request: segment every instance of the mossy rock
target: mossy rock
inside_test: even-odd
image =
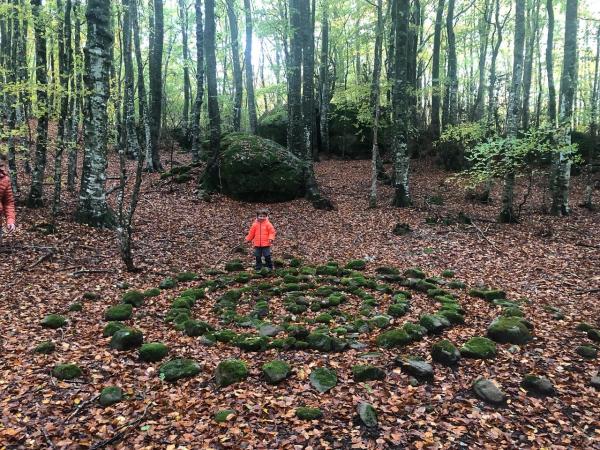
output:
[[[206,322],[198,320],[189,320],[184,323],[184,330],[186,335],[194,337],[201,336],[209,332],[214,331],[214,327]]]
[[[272,384],[276,384],[282,381],[288,377],[291,370],[291,366],[287,362],[280,360],[274,360],[267,363],[263,364],[262,368],[263,374],[268,383]]]
[[[83,293],[83,299],[86,300],[95,301],[100,299],[101,297],[99,293],[91,291],[90,291]]]
[[[215,381],[218,387],[225,387],[243,380],[247,378],[249,372],[248,371],[247,364],[243,361],[235,359],[228,359],[220,362],[218,365],[215,372]]]
[[[438,315],[431,315],[427,314],[420,317],[419,322],[420,325],[427,329],[429,333],[435,334],[439,334],[446,328],[450,327],[450,321],[446,317]]]
[[[318,392],[322,393],[326,392],[331,389],[337,385],[337,377],[336,372],[330,369],[323,367],[319,367],[312,370],[309,379],[311,384]]]
[[[195,300],[191,297],[179,297],[175,299],[171,305],[171,308],[175,308],[180,309],[178,308],[188,309],[192,308],[195,302]]]
[[[516,306],[510,306],[512,307],[507,307],[503,308],[502,312],[502,316],[509,317],[523,317],[524,315],[523,311],[518,307]]]
[[[123,294],[122,299],[122,303],[131,305],[135,307],[139,307],[143,304],[145,297],[144,293],[140,291],[136,290],[129,290]]]
[[[122,351],[130,350],[136,348],[140,347],[143,343],[143,335],[141,331],[132,328],[126,327],[115,332],[112,337],[110,343],[110,347],[117,350]]]
[[[450,323],[454,325],[459,324],[463,324],[464,322],[464,316],[457,311],[453,309],[442,309],[437,312],[437,315],[445,317]]]
[[[105,312],[104,316],[105,320],[110,321],[122,321],[129,320],[132,316],[133,310],[133,306],[130,304],[126,304],[122,303],[124,304],[119,304],[109,307]]]
[[[319,275],[337,276],[339,272],[339,268],[335,266],[327,265],[321,265],[316,267],[316,274]]]
[[[143,293],[144,297],[155,297],[160,295],[161,291],[159,288],[152,288],[145,290]]]
[[[75,302],[77,303],[73,303],[68,307],[68,311],[71,312],[80,312],[83,310],[83,306],[81,303]]]
[[[213,334],[216,340],[220,342],[228,343],[234,340],[237,336],[237,334],[232,330],[227,329],[223,329],[215,332]]]
[[[587,334],[588,338],[595,342],[600,342],[600,329],[591,329],[587,331]]]
[[[257,134],[262,137],[274,141],[283,146],[287,146],[287,132],[288,122],[287,105],[278,105],[272,109],[264,112],[259,119],[257,129]]]
[[[333,321],[333,317],[328,313],[321,313],[323,314],[319,314],[315,319],[315,322],[319,323],[323,323],[327,324]]]
[[[186,282],[193,281],[198,279],[198,274],[194,272],[181,272],[176,275],[176,280],[179,282]]]
[[[501,300],[506,299],[506,295],[505,291],[496,289],[471,289],[468,293],[472,296],[484,299],[488,301]]]
[[[147,343],[142,345],[139,350],[139,360],[146,362],[155,362],[160,361],[166,357],[170,349],[164,343],[158,342],[153,342],[151,343]]]
[[[452,278],[455,276],[455,272],[453,270],[447,269],[441,273],[441,275],[442,277],[447,278]]]
[[[99,399],[100,406],[107,407],[122,401],[124,396],[123,391],[120,387],[114,386],[110,386],[104,388],[101,392]]]
[[[273,141],[257,136],[240,133],[231,133],[222,140],[220,159],[219,179],[209,180],[216,187],[220,181],[223,193],[233,198],[244,201],[276,202],[292,200],[303,196],[305,188],[304,177],[304,163],[287,149]]]
[[[223,423],[228,421],[228,420],[236,415],[236,411],[231,409],[225,409],[219,411],[215,413],[214,418],[214,420],[218,423]]]
[[[295,410],[296,417],[302,420],[317,420],[323,417],[323,413],[320,408],[304,407],[300,407]]]
[[[495,319],[488,328],[487,333],[488,337],[499,343],[508,343],[520,345],[529,341],[532,337],[528,328],[521,317],[506,317],[502,316]]]
[[[392,317],[397,318],[404,316],[408,311],[410,306],[408,302],[397,302],[390,305],[387,310],[387,314]]]
[[[576,328],[578,331],[582,331],[587,333],[589,330],[593,329],[593,326],[588,323],[584,322],[581,322],[577,324]]]
[[[598,348],[592,345],[581,345],[583,346],[578,346],[576,349],[576,353],[584,358],[589,359],[593,359],[597,358],[598,352]]]
[[[173,359],[161,365],[159,369],[159,377],[168,382],[174,382],[180,379],[193,377],[200,373],[201,369],[200,365],[195,361],[191,359],[177,358],[179,359]]]
[[[159,288],[163,290],[170,289],[174,288],[177,284],[177,281],[171,277],[167,277],[159,283]]]
[[[43,328],[57,329],[64,327],[67,323],[66,318],[60,315],[56,314],[50,314],[45,316],[40,323]]]
[[[49,354],[55,351],[56,347],[56,345],[51,341],[44,341],[40,343],[33,349],[34,353],[47,354]]]
[[[463,281],[457,280],[451,280],[447,285],[449,288],[454,289],[463,289],[467,286],[466,285]]]
[[[552,396],[556,394],[556,389],[551,381],[544,377],[533,374],[526,374],[523,378],[521,382],[521,386],[530,394],[543,397],[548,396]]]
[[[189,308],[171,308],[167,313],[165,317],[165,322],[182,323],[190,319],[191,314]]]
[[[347,346],[346,342],[322,332],[312,332],[307,336],[306,341],[310,348],[323,352],[339,352],[344,350]]]
[[[368,428],[376,428],[378,424],[378,420],[377,413],[374,407],[370,404],[366,402],[360,402],[357,407],[358,416],[361,422]]]
[[[496,343],[488,338],[482,337],[472,337],[461,347],[460,352],[462,356],[470,358],[479,359],[488,359],[496,357]]]
[[[180,297],[190,297],[194,299],[194,300],[198,300],[205,297],[205,293],[204,289],[198,288],[189,288],[180,293]]]
[[[385,266],[381,266],[376,268],[375,269],[375,273],[382,275],[397,275],[399,274],[399,270],[393,267]]]
[[[390,316],[381,315],[377,315],[373,317],[368,321],[373,328],[376,327],[380,329],[387,328],[390,324],[391,320]]]
[[[298,340],[305,340],[308,336],[310,334],[308,329],[306,327],[298,325],[291,325],[287,330],[289,336],[294,338]]]
[[[351,260],[346,264],[345,268],[351,270],[365,270],[366,268],[366,261],[357,259],[358,260]]]
[[[352,368],[353,377],[356,382],[362,382],[376,380],[381,380],[385,379],[386,375],[385,371],[382,369],[369,364],[365,365],[354,365]]]
[[[75,364],[69,363],[65,364],[60,364],[54,367],[52,373],[54,377],[63,380],[71,380],[78,377],[82,376],[82,371],[80,367]]]
[[[379,334],[376,339],[376,342],[379,347],[390,348],[403,346],[409,344],[413,340],[404,329],[397,328]]]
[[[233,341],[236,346],[245,351],[254,352],[258,352],[266,350],[268,346],[269,340],[267,337],[261,336],[251,336],[247,337],[239,337]]]
[[[405,277],[410,278],[421,279],[425,279],[426,275],[422,269],[418,268],[409,268],[404,271],[403,274]]]
[[[402,330],[404,330],[409,337],[412,341],[416,341],[420,340],[426,336],[429,331],[424,327],[419,324],[408,322],[403,325]]]
[[[118,330],[120,330],[127,327],[126,326],[120,322],[115,321],[111,321],[104,327],[103,332],[103,337],[109,337],[113,336]]]
[[[460,353],[453,343],[448,340],[442,340],[433,344],[431,349],[431,353],[433,361],[434,361],[447,366],[451,366],[456,365],[459,361],[460,357]]]

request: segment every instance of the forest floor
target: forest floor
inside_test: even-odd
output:
[[[196,199],[194,183],[176,184],[160,180],[158,175],[146,175],[135,221],[135,258],[139,273],[124,272],[114,231],[96,230],[73,223],[70,216],[77,198],[65,193],[65,211],[55,234],[47,235],[38,225],[48,221],[49,211],[18,208],[19,231],[0,244],[0,448],[417,448],[600,448],[600,393],[589,385],[599,360],[584,360],[575,351],[576,346],[592,343],[575,325],[584,321],[600,327],[600,214],[576,207],[568,218],[557,218],[541,213],[543,190],[537,183],[517,225],[494,224],[499,202],[484,205],[466,200],[463,192],[447,180],[449,175],[424,162],[415,163],[411,175],[414,208],[390,208],[391,188],[380,188],[380,208],[368,210],[369,161],[326,161],[315,165],[318,179],[325,193],[335,202],[336,211],[316,211],[304,200],[268,205],[246,204],[216,195],[209,204]],[[523,299],[522,310],[535,327],[533,340],[523,346],[499,345],[495,360],[462,359],[455,369],[436,364],[433,382],[416,384],[393,363],[395,355],[417,355],[430,360],[431,344],[444,337],[461,346],[470,336],[485,336],[487,326],[501,312],[499,307],[460,291],[455,293],[466,313],[466,323],[399,349],[378,349],[374,343],[378,330],[361,337],[368,350],[349,349],[340,353],[322,353],[312,350],[246,352],[222,342],[210,347],[163,322],[170,302],[182,289],[197,286],[199,281],[187,282],[146,300],[129,324],[143,330],[145,342],[162,341],[170,347],[170,355],[196,359],[203,368],[198,376],[171,384],[161,380],[157,374],[160,363],[139,362],[136,351],[121,352],[108,348],[109,338],[102,337],[106,307],[120,302],[124,283],[139,291],[157,287],[164,278],[187,270],[202,274],[216,263],[241,257],[251,269],[252,255],[229,254],[230,249],[242,241],[259,205],[268,207],[278,234],[273,251],[276,259],[290,254],[313,266],[333,260],[343,264],[354,258],[368,259],[366,274],[371,275],[377,266],[419,267],[432,276],[451,268],[469,287],[484,285],[505,290],[509,299]],[[247,361],[251,375],[244,381],[221,389],[215,386],[213,374],[219,360],[236,357]],[[496,380],[509,398],[503,407],[491,407],[472,394],[471,383],[480,375]],[[369,362],[386,369],[386,380],[358,383],[353,381],[350,366],[362,363],[365,350],[382,352]],[[544,399],[529,396],[518,384],[526,373],[542,374],[553,381],[558,395]],[[291,377],[275,387],[260,377],[261,364],[280,357],[293,365]],[[337,370],[338,385],[322,395],[311,387],[308,374],[321,364]],[[378,410],[379,429],[367,429],[356,421],[356,404],[364,399]],[[122,387],[128,399],[103,409],[96,399],[101,389],[112,384]],[[56,363],[77,362],[84,374],[72,381],[59,381],[50,374]],[[218,326],[218,318],[212,311],[216,295],[209,293],[193,307],[194,315]],[[393,325],[433,310],[433,300],[416,292],[409,315],[393,321]],[[303,421],[294,416],[295,408],[304,405],[321,407],[325,415],[318,421]],[[39,321],[50,312],[66,315],[69,325],[57,330],[42,328]],[[474,224],[427,224],[425,218],[456,217],[461,211],[474,219]],[[56,342],[56,352],[46,355],[31,352],[44,339]],[[412,231],[403,237],[391,233],[397,222],[408,223]],[[223,408],[235,411],[225,423],[215,423],[214,414]],[[581,181],[575,176],[572,199],[581,199]],[[281,298],[273,297],[272,312],[283,311]],[[83,302],[82,312],[66,312],[73,302]],[[559,308],[565,318],[555,320],[549,306]],[[85,292],[99,293],[99,300],[83,300]],[[111,175],[116,176],[118,163],[110,162]],[[352,313],[358,309],[353,300],[345,308]],[[431,204],[432,196],[442,198],[442,205]]]

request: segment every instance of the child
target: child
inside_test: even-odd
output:
[[[6,155],[1,153],[0,154],[0,237],[1,235],[1,229],[2,216],[6,217],[8,233],[12,233],[15,229],[15,206],[11,183],[7,166]]]
[[[245,239],[245,242],[253,244],[256,261],[255,270],[260,271],[263,266],[262,257],[264,256],[266,265],[269,270],[273,270],[273,265],[271,257],[271,246],[274,240],[276,232],[274,227],[268,219],[268,212],[264,209],[257,210],[257,218],[253,223]]]

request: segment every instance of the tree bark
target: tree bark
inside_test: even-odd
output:
[[[395,44],[394,77],[392,91],[392,125],[393,129],[392,136],[392,152],[394,160],[394,193],[393,206],[404,207],[411,204],[409,193],[409,157],[407,147],[409,123],[407,103],[408,93],[407,67],[408,47],[408,35],[410,4],[410,0],[398,0],[397,15],[392,18],[395,23]]]
[[[321,151],[327,155],[330,153],[329,128],[329,113],[331,98],[331,89],[329,59],[329,5],[328,0],[324,0],[322,5],[321,36],[321,45],[319,75],[320,93],[319,99],[320,101],[320,117],[319,126]]]
[[[371,182],[369,198],[369,206],[374,209],[377,205],[377,183],[378,171],[379,149],[378,140],[380,109],[380,78],[382,62],[383,19],[382,0],[377,0],[377,19],[373,75],[372,77],[370,101],[373,115],[373,140],[371,160]]]
[[[251,134],[256,134],[257,126],[256,102],[255,98],[253,78],[252,51],[253,25],[252,20],[252,13],[250,0],[244,0],[245,20],[246,45],[245,50],[245,71],[248,115],[249,121],[249,130]]]
[[[49,109],[47,87],[48,88],[46,48],[46,33],[45,20],[42,16],[41,11],[41,0],[31,0],[32,11],[34,24],[35,40],[36,66],[35,72],[36,76],[36,90],[38,114],[37,132],[35,152],[34,167],[30,191],[28,199],[28,206],[35,208],[43,206],[43,185],[46,161],[48,130],[48,111]]]
[[[534,50],[536,42],[539,25],[539,16],[540,0],[534,0],[534,9],[529,11],[529,20],[527,21],[529,32],[529,39],[527,40],[525,54],[525,63],[523,79],[523,97],[522,120],[522,129],[526,131],[529,127],[530,113],[530,107],[529,109],[531,87],[533,67],[533,62]]]
[[[231,43],[231,51],[233,70],[234,91],[233,106],[233,131],[236,132],[240,131],[241,127],[241,114],[243,90],[243,80],[239,54],[239,50],[238,23],[234,0],[226,0],[227,8],[227,12],[229,20]]]
[[[303,137],[301,93],[302,89],[302,81],[301,77],[302,65],[302,56],[301,19],[300,3],[308,0],[289,0],[289,12],[288,12],[290,24],[289,31],[289,56],[287,60],[288,86],[288,120],[287,141],[289,150],[301,159],[304,159],[306,142]]]
[[[491,18],[492,6],[490,0],[485,0],[483,15],[479,20],[479,40],[478,83],[476,96],[471,117],[471,121],[478,121],[482,119],[484,115],[485,93],[485,74],[489,36],[489,31]]]
[[[446,21],[446,25],[448,49],[446,86],[442,118],[442,125],[444,129],[449,125],[456,125],[458,118],[458,88],[457,65],[456,45],[454,29],[454,12],[455,0],[449,0]]]
[[[488,111],[487,116],[488,128],[499,131],[498,108],[498,103],[496,89],[497,80],[496,67],[497,59],[503,38],[502,34],[506,20],[509,16],[508,13],[503,21],[500,20],[500,4],[499,0],[496,0],[495,7],[495,17],[493,38],[495,38],[491,59],[488,92]]]
[[[164,31],[163,0],[152,0],[153,4],[154,14],[151,18],[153,27],[152,28],[151,48],[149,60],[149,79],[150,101],[150,127],[151,149],[151,157],[146,159],[146,171],[153,172],[162,170],[162,166],[160,161],[159,144],[161,128],[162,108],[162,63]]]
[[[306,152],[305,158],[315,159],[314,133],[316,121],[314,101],[314,29],[313,12],[310,2],[301,0],[302,10],[302,26],[301,31],[302,47],[302,105],[303,135],[305,140]]]
[[[516,0],[515,27],[515,32],[513,54],[513,69],[507,108],[506,127],[506,132],[508,139],[512,141],[516,140],[518,136],[520,115],[522,104],[521,100],[523,69],[525,30],[525,0]],[[513,206],[514,200],[514,193],[515,175],[514,170],[509,169],[505,175],[502,199],[502,208],[499,217],[499,221],[503,223],[510,223],[516,221],[516,218]],[[505,157],[510,158],[510,154]]]
[[[432,87],[431,120],[431,132],[433,136],[433,140],[439,138],[441,128],[440,121],[440,100],[441,96],[440,79],[440,54],[441,40],[442,24],[444,8],[444,0],[439,0],[437,7],[434,34],[433,48],[432,65]]]
[[[567,0],[565,20],[564,54],[560,88],[560,95],[558,140],[561,147],[567,147],[571,145],[571,130],[573,114],[573,102],[575,94],[577,81],[577,42],[578,22],[577,18],[578,0]],[[555,157],[553,171],[552,199],[551,214],[559,216],[568,215],[570,211],[569,204],[569,193],[571,160],[568,154],[561,150]]]
[[[592,195],[593,197],[593,171],[595,160],[595,155],[600,145],[598,137],[598,127],[597,116],[598,100],[599,78],[600,48],[600,25],[597,31],[596,53],[594,67],[594,73],[590,104],[590,136],[592,145],[588,154],[588,162],[585,168],[586,185],[584,195],[583,206],[589,209],[593,209]]]
[[[124,133],[125,153],[128,158],[140,158],[140,149],[135,126],[134,84],[134,74],[132,54],[132,12],[131,3],[138,0],[123,0],[123,6],[124,10],[123,19],[123,54],[125,74],[124,79],[123,113],[124,125]]]
[[[184,88],[184,101],[182,119],[183,129],[186,136],[189,132],[189,114],[191,98],[191,83],[189,69],[188,29],[188,15],[187,10],[188,6],[186,0],[178,0],[178,8],[182,37],[183,76]]]
[[[107,108],[107,103],[109,99],[111,52],[113,44],[113,34],[110,17],[106,12],[110,10],[110,0],[88,0],[86,13],[87,25],[87,40],[85,50],[85,85],[88,92],[84,125],[85,130],[84,139],[85,150],[78,209],[76,215],[78,221],[95,227],[112,227],[114,223],[114,217],[107,204],[104,187],[106,179],[108,123]]]
[[[196,26],[196,49],[197,53],[196,70],[196,96],[193,111],[192,134],[192,161],[197,163],[200,159],[201,145],[200,118],[201,114],[204,90],[204,38],[202,12],[202,4],[201,0],[195,0]]]
[[[556,127],[556,92],[553,71],[553,50],[554,42],[553,38],[554,30],[554,21],[553,0],[547,0],[546,5],[547,13],[548,30],[546,48],[546,66],[548,90],[548,115],[551,127]]]

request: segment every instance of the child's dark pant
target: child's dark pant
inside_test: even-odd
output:
[[[264,256],[266,268],[267,267],[272,270],[273,269],[273,265],[271,257],[271,247],[255,247],[254,250],[256,261],[255,270],[261,270],[263,266],[262,257]]]

